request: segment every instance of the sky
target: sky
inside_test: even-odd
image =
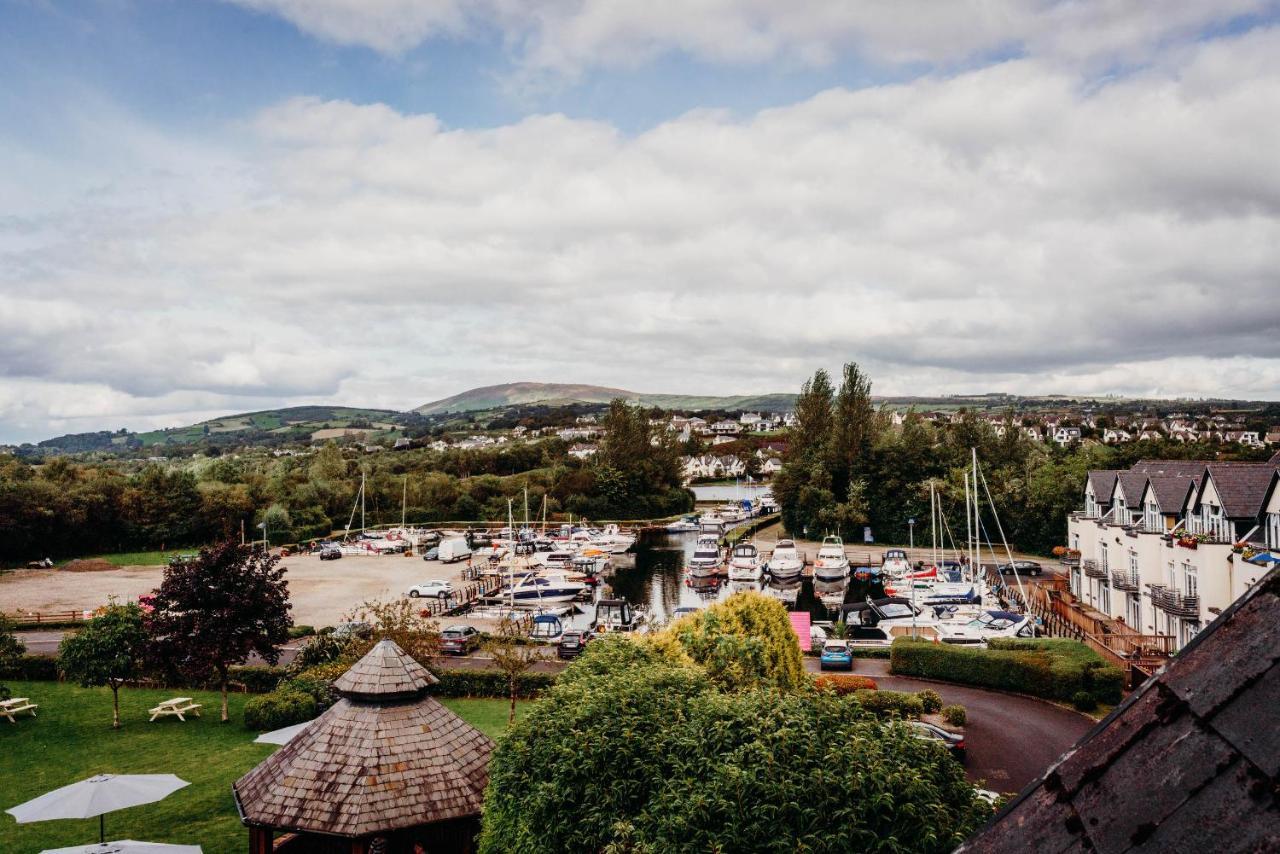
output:
[[[515,381],[594,383],[647,393],[734,394],[793,391],[816,369],[861,362],[881,394],[993,393],[1280,398],[1280,0],[893,0],[75,0],[0,0],[0,442],[34,441],[70,431],[175,426],[233,412],[315,403],[406,409],[478,385]]]

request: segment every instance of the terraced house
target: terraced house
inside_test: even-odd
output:
[[[1084,509],[1068,516],[1068,545],[1081,555],[1070,576],[1071,593],[1083,603],[1145,635],[1168,635],[1172,651],[1182,647],[1280,560],[1280,458],[1280,454],[1262,463],[1144,460],[1127,470],[1090,471],[1084,493]]]

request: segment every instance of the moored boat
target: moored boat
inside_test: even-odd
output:
[[[826,536],[815,558],[814,567],[814,580],[831,581],[841,581],[847,578],[849,573],[849,562],[841,538],[837,536]]]
[[[804,561],[792,540],[788,539],[782,539],[777,542],[768,560],[767,567],[770,578],[780,582],[797,580],[802,576]]]
[[[723,557],[717,537],[707,534],[699,535],[693,554],[688,561],[688,571],[691,576],[704,577],[720,574]]]
[[[761,558],[759,550],[753,543],[745,542],[735,546],[730,554],[728,575],[730,580],[737,581],[753,581],[758,580],[761,574]]]

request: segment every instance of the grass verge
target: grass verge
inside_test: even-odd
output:
[[[216,691],[121,690],[122,730],[111,730],[111,695],[107,689],[85,689],[61,683],[8,681],[13,696],[26,696],[40,705],[37,718],[20,717],[16,726],[0,719],[0,811],[54,789],[99,773],[174,773],[192,784],[159,802],[106,815],[107,837],[202,845],[206,854],[237,854],[247,849],[247,835],[237,817],[230,787],[233,781],[270,755],[274,746],[253,743],[255,734],[241,725],[241,710],[248,695],[230,696],[231,724],[220,724]],[[24,853],[97,841],[97,820],[65,820],[18,825],[9,815],[0,815],[0,851]],[[507,701],[494,699],[444,699],[442,703],[491,737],[497,737],[506,727]],[[172,719],[149,724],[147,709],[178,693],[204,703],[204,717],[183,722]]]

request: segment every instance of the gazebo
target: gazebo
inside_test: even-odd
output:
[[[414,854],[418,851],[464,854],[474,849],[493,742],[425,693],[437,679],[391,640],[383,640],[332,684],[342,698],[287,744],[233,784],[233,793],[242,822],[249,828],[249,854],[268,854],[273,851],[325,854]]]

